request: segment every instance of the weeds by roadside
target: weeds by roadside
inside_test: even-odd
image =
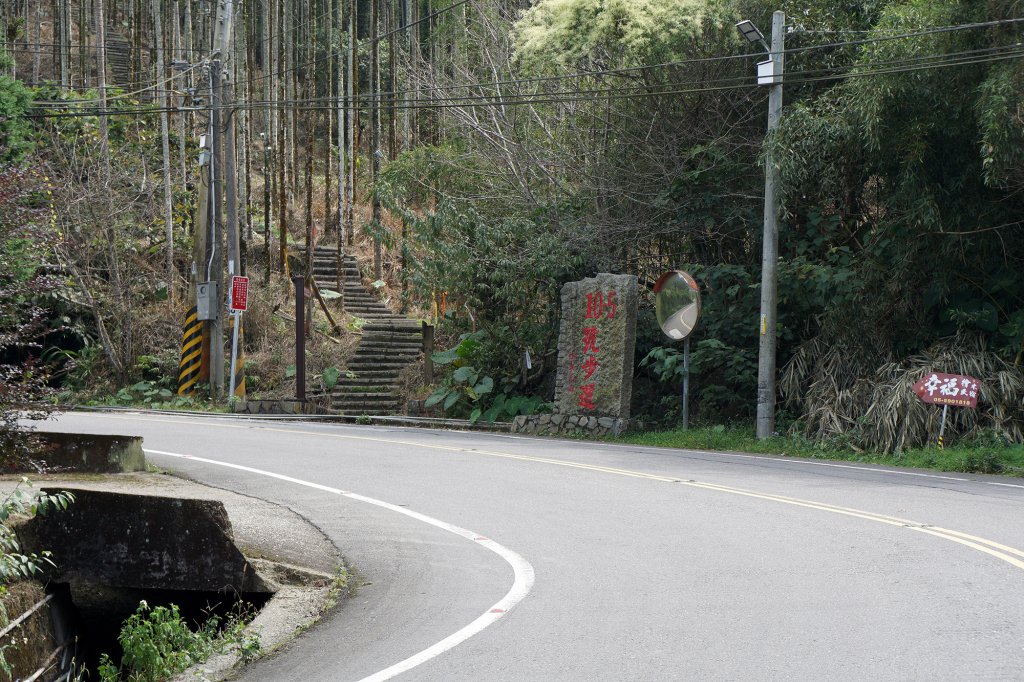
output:
[[[858,450],[845,443],[838,441],[821,444],[799,435],[780,435],[758,441],[752,427],[718,425],[710,427],[681,430],[669,430],[625,435],[616,440],[639,445],[717,451],[729,451],[773,455],[849,461],[907,467],[925,468],[946,471],[1024,476],[1024,445],[1013,445],[984,433],[942,450],[936,447],[916,448],[889,454],[882,454]]]
[[[223,619],[214,613],[195,630],[190,629],[180,613],[177,605],[151,607],[143,600],[137,610],[122,626],[118,639],[124,653],[119,666],[115,664],[108,654],[102,654],[97,672],[101,682],[157,682],[204,661],[212,655],[233,649],[237,650],[242,661],[247,662],[259,655],[261,647],[258,635],[244,632],[247,625],[254,615],[249,607],[240,607]]]

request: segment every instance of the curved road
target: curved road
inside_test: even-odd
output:
[[[432,680],[1021,680],[1024,672],[1024,480],[916,471],[825,462],[428,430],[125,414],[66,414],[42,428],[143,436],[150,460],[203,482],[273,501],[295,510],[327,533],[359,573],[359,592],[289,648],[246,669],[243,680]]]

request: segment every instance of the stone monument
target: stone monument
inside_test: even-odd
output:
[[[600,273],[595,277],[565,284],[560,295],[562,307],[554,415],[520,416],[514,421],[513,431],[529,433],[557,433],[584,431],[596,435],[619,434],[626,429],[630,413],[638,290],[636,276]]]

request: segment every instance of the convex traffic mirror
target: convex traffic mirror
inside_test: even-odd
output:
[[[660,276],[654,286],[656,315],[659,324],[663,332],[670,338],[676,340],[684,339],[693,331],[699,319],[701,306],[701,301],[699,287],[691,275],[682,271],[669,271]]]

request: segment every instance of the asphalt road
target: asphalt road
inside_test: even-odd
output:
[[[1023,680],[1024,664],[1024,480],[784,459],[443,431],[302,423],[215,420],[146,415],[66,414],[43,428],[143,436],[151,461],[206,483],[280,503],[308,518],[331,538],[358,572],[362,586],[354,597],[279,654],[254,664],[241,678],[249,681],[389,680],[402,660],[400,680]]]

